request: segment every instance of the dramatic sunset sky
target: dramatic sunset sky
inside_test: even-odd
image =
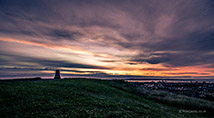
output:
[[[60,69],[63,75],[100,75],[104,76],[111,75],[127,75],[150,76],[183,76],[214,77],[214,0],[0,0],[0,78],[15,77],[48,76],[52,76],[55,69]]]

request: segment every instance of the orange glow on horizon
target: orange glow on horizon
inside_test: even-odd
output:
[[[62,45],[48,44],[30,41],[13,39],[11,38],[0,38],[0,41],[9,42],[19,43],[21,44],[37,46],[45,48],[60,50],[65,50],[65,51],[88,56],[92,57],[87,59],[88,63],[96,63],[97,65],[101,65],[105,67],[108,67],[110,69],[93,69],[73,68],[63,68],[61,69],[66,69],[61,73],[68,74],[91,74],[94,72],[99,72],[106,73],[110,75],[129,75],[150,76],[214,76],[214,73],[210,72],[206,72],[206,70],[211,70],[213,69],[206,68],[199,66],[179,67],[164,67],[163,65],[159,64],[153,65],[155,64],[147,64],[149,63],[139,64],[133,65],[127,64],[127,61],[119,60],[119,62],[114,62],[108,63],[110,62],[103,62],[97,57],[100,57],[102,61],[102,59],[111,59],[115,61],[116,57],[114,57],[109,54],[100,53],[87,51],[78,47],[69,45]],[[70,72],[69,69],[71,69],[79,71],[84,71],[82,72]],[[54,72],[48,71],[42,71],[40,72],[47,73],[52,73]],[[65,70],[67,69],[68,71]]]

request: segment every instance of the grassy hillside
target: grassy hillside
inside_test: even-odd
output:
[[[63,79],[65,80],[42,81],[22,81],[0,82],[0,117],[3,118],[11,117],[28,118],[39,118],[43,117],[52,118],[77,117],[80,118],[84,117],[86,118],[90,117],[94,118],[95,117],[99,118],[103,117],[110,118],[119,118],[134,117],[138,118],[143,117],[148,117],[146,118],[155,117],[159,118],[161,117],[180,118],[191,117],[195,118],[200,117],[211,117],[214,115],[211,113],[180,113],[179,110],[183,109],[182,105],[177,107],[175,101],[171,101],[167,102],[167,99],[163,100],[163,98],[159,97],[152,97],[152,95],[146,96],[145,91],[143,92],[136,87],[132,86],[132,84],[119,81],[90,80],[90,79]],[[203,107],[203,105],[199,107],[208,110],[212,109],[212,105]]]

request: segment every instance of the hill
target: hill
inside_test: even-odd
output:
[[[75,79],[51,80],[46,81],[41,80],[31,81],[12,81],[0,82],[0,114],[1,118],[13,117],[22,118],[39,118],[43,117],[50,118],[62,118],[69,117],[80,118],[84,117],[86,118],[90,117],[95,118],[123,118],[134,117],[138,118],[142,117],[153,118],[151,117],[157,118],[162,117],[179,118],[194,117],[192,118],[203,117],[212,117],[213,103],[206,100],[202,105],[196,101],[198,99],[193,99],[195,103],[188,104],[185,100],[188,99],[192,100],[192,98],[184,98],[185,102],[172,99],[168,96],[168,99],[164,98],[167,96],[162,96],[162,94],[155,92],[146,90],[141,90],[130,83],[127,83],[123,81],[103,80],[83,79],[77,78]],[[197,113],[193,111],[193,113],[185,112],[184,108],[190,108],[199,110],[203,110],[202,113]],[[175,99],[177,95],[173,95]],[[203,112],[205,109],[206,113]]]

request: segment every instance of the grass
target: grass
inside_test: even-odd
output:
[[[200,117],[211,117],[214,115],[211,113],[181,113],[178,111],[184,108],[176,105],[178,102],[161,97],[155,97],[151,94],[145,93],[149,90],[143,90],[144,92],[137,87],[133,86],[131,83],[127,83],[122,81],[108,81],[102,80],[82,79],[69,79],[50,81],[22,81],[0,82],[0,118],[15,118],[13,117],[21,118],[43,118],[41,117],[50,118],[83,118],[127,118],[132,117],[141,118],[158,118],[162,117],[163,118],[167,117],[174,118],[182,118],[191,117],[195,118]],[[213,103],[210,105],[208,101],[204,101],[204,103],[208,103],[206,107],[202,107],[194,106],[194,108],[206,108],[206,110],[210,110]],[[196,99],[193,103],[199,104]],[[167,101],[169,102],[163,102],[163,100]],[[191,100],[193,98],[187,98]],[[146,98],[146,94],[148,95]],[[189,107],[191,107],[191,103]],[[183,102],[179,101],[181,103]]]

